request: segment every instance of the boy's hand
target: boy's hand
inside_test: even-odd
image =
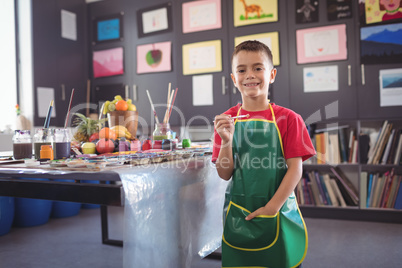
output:
[[[272,216],[278,213],[278,210],[275,209],[270,206],[269,207],[269,203],[264,207],[262,207],[258,209],[250,214],[244,219],[249,220],[251,220],[257,216],[261,215],[265,215]]]
[[[221,138],[224,143],[230,142],[232,140],[234,132],[234,121],[230,115],[224,114],[223,114],[215,116],[214,125],[217,132]]]

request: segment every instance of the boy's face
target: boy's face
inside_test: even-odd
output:
[[[241,93],[243,98],[255,98],[259,97],[267,99],[268,95],[269,84],[274,82],[276,74],[276,69],[272,67],[267,55],[263,52],[245,51],[241,51],[233,57],[232,68],[232,72],[231,76],[235,86],[238,88]]]

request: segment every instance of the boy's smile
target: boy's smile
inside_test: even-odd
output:
[[[268,92],[269,84],[274,82],[276,72],[265,53],[258,51],[240,51],[233,59],[232,72],[231,76],[235,86],[238,88],[241,93],[243,98],[248,97],[254,99],[259,98],[267,100],[268,96]]]

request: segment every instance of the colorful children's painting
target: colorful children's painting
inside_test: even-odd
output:
[[[203,1],[197,1],[187,2],[182,4],[182,9],[183,33],[187,33],[192,32],[208,30],[222,28],[221,9],[221,0],[205,0]]]
[[[272,22],[278,21],[278,0],[233,0],[234,12],[234,25],[235,27],[253,24]]]
[[[318,22],[319,16],[319,2],[316,0],[311,1],[309,0],[296,0],[296,23],[305,23]]]
[[[361,64],[377,64],[398,63],[402,63],[402,23],[398,23],[396,24],[392,24],[364,27],[360,29],[360,33],[361,39],[360,43],[361,49]]]
[[[248,40],[256,40],[261,42],[268,46],[271,50],[273,55],[273,62],[274,66],[278,66],[280,65],[280,61],[279,40],[279,33],[277,32],[269,32],[271,33],[266,33],[236,37],[235,40],[235,46],[236,46],[241,43]]]
[[[300,64],[315,62],[342,60],[347,59],[347,51],[346,28],[346,24],[341,24],[337,25],[333,25],[321,27],[302,29],[296,31],[297,45],[297,63]]]
[[[365,19],[366,24],[396,21],[397,20],[402,21],[402,0],[359,0],[359,6],[362,6],[364,3]]]
[[[123,48],[122,47],[118,48],[110,49],[98,51],[93,52],[93,73],[95,78],[111,76],[124,74],[123,57]]]
[[[151,44],[141,45],[137,46],[137,73],[139,74],[143,73],[160,72],[171,71],[171,42],[169,41],[167,42],[163,42]]]

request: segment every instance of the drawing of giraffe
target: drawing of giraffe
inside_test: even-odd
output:
[[[248,14],[251,13],[257,13],[258,18],[260,18],[260,17],[262,10],[261,6],[253,4],[248,6],[245,1],[246,0],[240,0],[240,2],[242,2],[244,6],[245,13],[245,17],[246,21],[248,18]]]

